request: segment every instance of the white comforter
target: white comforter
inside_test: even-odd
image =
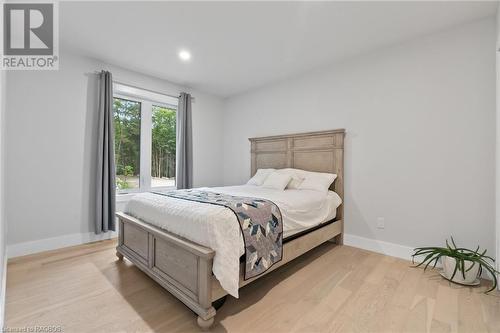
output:
[[[244,252],[244,244],[239,224],[233,212],[225,207],[173,198],[150,193],[142,193],[134,196],[128,203],[125,209],[126,213],[156,226],[214,250],[213,273],[227,292],[234,297],[238,297],[239,279],[239,258]],[[200,188],[204,190],[232,195],[263,198],[273,201],[280,209],[283,219],[284,237],[309,228],[330,220],[335,217],[336,209],[341,203],[340,197],[335,193],[331,191],[327,194],[310,190],[291,190],[279,191],[251,185],[211,188]]]

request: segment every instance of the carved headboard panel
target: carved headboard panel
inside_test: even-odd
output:
[[[335,173],[338,177],[329,189],[334,190],[344,201],[344,141],[345,129],[337,129],[333,130],[273,136],[250,138],[251,146],[251,177],[255,174],[256,170],[260,168],[295,168],[309,171]],[[340,209],[336,218],[342,218],[343,213],[343,209]]]

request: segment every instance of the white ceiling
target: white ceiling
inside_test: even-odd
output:
[[[76,49],[86,55],[103,61],[225,97],[308,71],[363,52],[495,14],[497,2],[182,2],[61,2],[60,7],[60,36],[63,45]],[[177,54],[182,47],[191,51],[193,57],[189,63],[179,61]]]

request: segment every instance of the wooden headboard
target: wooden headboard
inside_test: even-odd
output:
[[[301,169],[309,171],[333,173],[337,174],[337,178],[330,189],[334,191],[344,200],[344,140],[345,130],[341,129],[324,131],[251,138],[249,138],[251,145],[251,175],[252,177],[259,168],[292,168]],[[338,211],[337,218],[343,218],[343,204]]]

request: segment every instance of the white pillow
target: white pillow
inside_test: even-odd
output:
[[[299,189],[303,189],[314,190],[323,192],[327,192],[330,186],[335,180],[338,176],[336,174],[311,172],[306,172],[304,181],[299,185]]]
[[[304,176],[300,175],[299,171],[303,171],[301,170],[290,168],[286,168],[284,169],[280,169],[276,170],[276,171],[281,173],[290,175],[291,179],[289,183],[287,184],[286,188],[289,189],[298,189],[300,185],[303,181],[305,178]]]
[[[266,178],[262,186],[262,187],[274,189],[283,191],[286,187],[292,178],[289,174],[277,172],[273,172]]]
[[[269,175],[275,171],[275,169],[258,169],[254,176],[247,182],[248,185],[252,185],[261,186]]]

